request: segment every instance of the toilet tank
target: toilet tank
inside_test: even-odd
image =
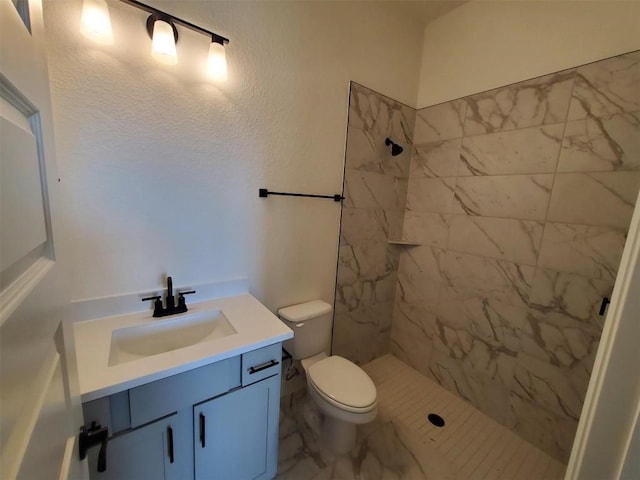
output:
[[[331,343],[332,321],[332,306],[321,299],[278,309],[278,314],[281,320],[294,331],[294,338],[284,342],[284,348],[296,359],[306,358],[322,352],[329,353]]]

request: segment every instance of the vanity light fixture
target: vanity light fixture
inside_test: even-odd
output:
[[[213,37],[209,49],[207,68],[207,73],[210,78],[215,81],[227,81],[227,68],[225,51],[223,41]]]
[[[109,13],[108,6],[105,0],[84,0],[81,21],[81,26],[80,30],[83,35],[92,40],[98,43],[106,45],[111,45],[114,43]]]
[[[229,43],[229,39],[182,19],[135,0],[118,0],[124,3],[149,13],[146,25],[148,33],[152,40],[151,56],[155,59],[166,64],[173,65],[177,63],[176,44],[178,40],[178,32],[176,25],[190,29],[206,36],[211,39],[206,69],[207,74],[213,81],[227,81],[227,68],[225,50],[225,45]],[[103,0],[84,0],[83,11],[81,23],[81,32],[90,39],[105,44],[113,44],[113,38],[107,3]]]
[[[177,56],[176,45],[178,38],[178,33],[176,28],[169,17],[163,18],[153,13],[147,20],[147,30],[152,40],[152,44],[151,53],[152,57],[162,63],[169,65],[173,65],[177,64]]]

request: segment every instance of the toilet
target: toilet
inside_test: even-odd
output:
[[[278,311],[279,318],[294,331],[294,338],[284,342],[284,347],[295,359],[300,360],[306,373],[308,394],[323,414],[321,434],[326,445],[336,454],[345,454],[355,445],[356,425],[371,422],[377,415],[377,394],[375,385],[365,371],[351,361],[337,355],[329,356],[332,327],[332,306],[322,300],[316,300],[283,308]]]

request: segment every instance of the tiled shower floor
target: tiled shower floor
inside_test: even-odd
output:
[[[391,355],[386,355],[363,366],[377,386],[379,406],[378,418],[370,424],[359,427],[356,447],[347,455],[334,456],[318,442],[319,420],[317,409],[302,391],[283,399],[281,416],[278,479],[300,480],[315,479],[365,480],[422,479],[465,480],[469,479],[506,480],[554,480],[563,478],[565,466],[560,463]],[[426,420],[427,413],[435,412],[445,418],[446,426],[438,429]]]

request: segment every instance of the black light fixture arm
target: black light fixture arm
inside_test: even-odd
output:
[[[186,28],[188,28],[211,38],[212,41],[224,45],[229,43],[229,39],[228,39],[213,32],[198,26],[192,23],[174,16],[150,6],[136,0],[119,0],[122,2],[147,12],[158,17],[158,19],[165,20],[169,20]]]

